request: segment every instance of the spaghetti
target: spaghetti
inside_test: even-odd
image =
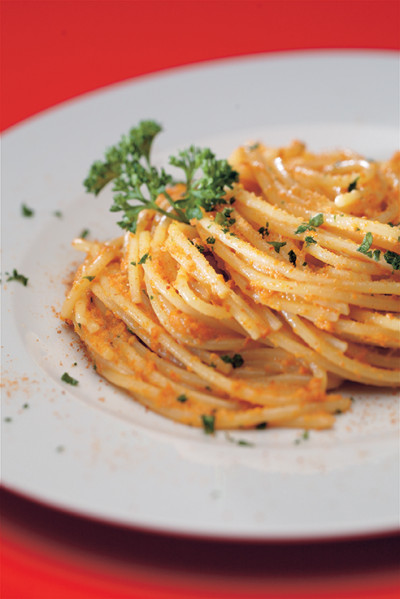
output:
[[[237,149],[229,161],[240,177],[217,206],[186,223],[168,217],[173,210],[171,201],[181,198],[185,186],[176,184],[156,200],[163,213],[148,208],[140,213],[135,231],[105,243],[76,239],[73,247],[87,253],[62,309],[62,318],[72,325],[90,353],[98,373],[133,396],[146,407],[175,421],[205,428],[207,433],[217,429],[260,428],[271,426],[324,429],[333,426],[335,414],[349,410],[351,400],[333,391],[345,380],[383,387],[395,387],[400,381],[399,254],[400,250],[399,207],[400,152],[387,162],[372,162],[348,150],[314,154],[297,140],[284,148],[271,148],[258,143]]]

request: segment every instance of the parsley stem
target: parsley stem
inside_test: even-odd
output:
[[[188,222],[184,214],[182,212],[182,216],[167,211],[161,208],[155,204],[145,208],[148,208],[153,209],[162,214],[172,219],[177,221],[187,223],[188,225]]]
[[[176,213],[180,218],[176,220],[178,220],[182,222],[188,223],[188,221],[183,210],[182,210],[178,207],[173,199],[167,191],[165,190],[163,194],[171,206],[175,211]],[[171,216],[169,212],[168,214],[170,216]]]

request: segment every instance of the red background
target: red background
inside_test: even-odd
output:
[[[2,0],[1,5],[1,130],[6,129],[47,108],[81,94],[121,80],[184,64],[244,54],[320,48],[364,48],[396,51],[400,49],[400,3],[396,0],[185,0],[46,0]],[[399,559],[400,539],[393,537],[321,544],[287,546],[270,544],[241,545],[169,538],[111,527],[87,521],[33,504],[4,491],[2,497],[1,555],[2,561],[1,598],[6,599],[168,599],[253,598],[285,599],[299,597],[330,599],[337,598],[394,599],[400,592]]]

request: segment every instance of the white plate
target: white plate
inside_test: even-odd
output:
[[[161,163],[167,154],[192,143],[211,146],[223,157],[238,144],[257,137],[276,145],[300,137],[316,150],[348,145],[374,158],[388,157],[399,145],[398,101],[398,55],[391,53],[345,52],[303,52],[219,61],[149,76],[95,92],[51,110],[12,129],[3,137],[3,338],[2,477],[5,487],[58,508],[124,525],[172,533],[234,539],[290,540],[365,535],[395,531],[399,525],[398,477],[399,469],[399,406],[393,392],[352,388],[356,400],[353,411],[339,418],[333,431],[311,433],[308,441],[295,442],[300,432],[281,430],[235,433],[232,437],[253,442],[254,447],[235,446],[222,432],[212,436],[165,420],[149,412],[98,378],[88,366],[71,332],[65,329],[55,315],[63,300],[67,275],[80,258],[70,247],[70,240],[87,227],[97,239],[118,235],[115,215],[109,213],[110,194],[96,199],[83,193],[82,182],[92,161],[102,156],[103,150],[142,118],[157,118],[166,129],[157,142],[155,157]],[[27,287],[5,280],[4,272],[14,268],[30,278]],[[80,381],[74,388],[59,380],[65,370]],[[33,218],[21,217],[22,202],[36,211]],[[62,220],[52,214],[58,209],[64,214]]]

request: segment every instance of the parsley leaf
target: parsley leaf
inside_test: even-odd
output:
[[[166,173],[163,168],[158,169],[150,163],[150,154],[153,141],[162,128],[158,123],[149,120],[142,121],[126,135],[122,137],[120,142],[106,151],[104,161],[96,161],[92,166],[84,183],[87,191],[97,195],[109,181],[114,180],[113,190],[114,194],[113,203],[110,210],[114,212],[123,211],[123,220],[117,222],[121,227],[135,233],[139,214],[144,209],[152,209],[177,221],[189,223],[191,219],[201,219],[203,215],[202,209],[212,211],[217,205],[226,203],[224,196],[227,188],[231,188],[240,175],[230,167],[226,160],[218,160],[208,147],[203,149],[192,146],[169,158],[169,164],[183,170],[186,190],[182,198],[174,201],[168,192],[168,187],[174,182],[172,176]],[[173,210],[168,212],[160,207],[156,201],[160,194],[164,195]]]
[[[149,257],[151,260],[151,257],[147,251],[140,259],[138,263],[139,264],[141,265],[145,263]]]
[[[11,281],[15,281],[19,282],[25,286],[27,286],[28,282],[29,279],[23,275],[19,273],[18,272],[16,269],[13,269],[12,275],[11,275],[7,278],[7,282]]]
[[[61,380],[73,386],[74,386],[78,385],[79,381],[70,376],[67,372],[63,372],[65,373],[61,376]]]
[[[215,237],[211,236],[207,238],[206,241],[207,244],[211,245],[215,244]]]
[[[244,360],[243,357],[239,354],[234,354],[233,357],[228,356],[230,355],[225,355],[221,356],[221,359],[226,363],[231,363],[234,369],[240,367],[244,364]]]
[[[296,229],[295,234],[300,234],[305,232],[306,231],[315,231],[315,228],[318,227],[323,224],[324,220],[323,214],[322,213],[318,213],[309,219],[308,223],[304,223],[301,225]]]
[[[263,238],[268,236],[269,234],[269,224],[267,221],[265,227],[260,227],[258,230],[258,231],[262,236]]]
[[[178,399],[176,400],[182,403],[186,402],[188,398],[187,397],[185,394],[183,394],[179,395],[176,399]]]
[[[309,432],[308,430],[304,430],[301,436],[295,440],[295,444],[299,444],[302,441],[309,440],[310,436],[309,437]]]
[[[378,262],[380,259],[381,250],[377,249],[373,251],[373,256],[374,260]]]
[[[305,237],[306,247],[307,247],[312,244],[317,244],[316,240],[311,236],[307,236]]]
[[[324,220],[323,215],[322,213],[319,213],[309,219],[309,223],[311,226],[318,227],[323,224]]]
[[[23,216],[26,217],[31,217],[34,215],[34,211],[24,204],[22,204],[21,207],[21,211]]]
[[[213,434],[215,429],[215,416],[213,415],[202,415],[201,417],[203,425],[204,431],[207,434]]]
[[[223,227],[223,232],[226,233],[231,225],[233,225],[236,221],[231,215],[233,211],[233,208],[226,208],[221,212],[217,212],[216,216],[215,217],[215,222]]]
[[[292,250],[290,250],[288,254],[290,263],[294,265],[295,268],[296,266],[296,261],[297,257],[296,253]]]
[[[286,242],[280,242],[268,241],[267,243],[272,246],[274,247],[275,252],[280,253],[280,249],[286,245]]]
[[[85,239],[89,234],[90,233],[89,229],[84,229],[80,234],[80,236],[78,236],[82,239]]]
[[[243,446],[252,447],[254,446],[254,443],[241,439],[237,439],[232,436],[227,432],[225,432],[225,436],[228,441],[235,444],[239,446]]]
[[[361,176],[357,176],[349,185],[347,191],[350,192],[356,189],[357,188],[357,184],[360,177]]]
[[[397,253],[392,251],[386,251],[383,256],[386,262],[391,265],[394,270],[400,270],[400,254]]]
[[[372,233],[368,232],[367,232],[364,237],[362,243],[358,249],[357,247],[357,251],[366,255],[370,258],[372,258],[372,251],[367,251],[369,250],[371,246],[373,241],[373,237]]]
[[[259,423],[254,427],[259,430],[263,430],[267,428],[268,424],[267,422],[261,422]]]

